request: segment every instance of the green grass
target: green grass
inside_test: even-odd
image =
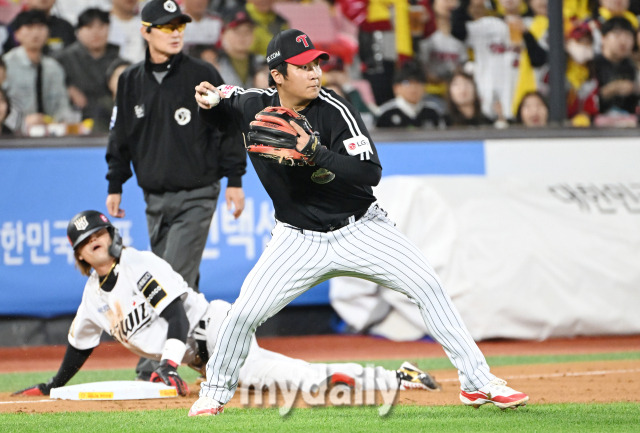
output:
[[[295,409],[288,417],[281,417],[276,409],[227,409],[222,415],[215,417],[188,418],[185,409],[130,412],[103,412],[36,414],[6,414],[0,416],[0,423],[3,432],[46,432],[83,433],[87,431],[100,432],[169,432],[173,433],[214,431],[218,433],[231,432],[337,432],[469,432],[635,432],[639,430],[640,409],[638,405],[629,403],[610,404],[578,404],[532,405],[514,410],[501,411],[494,407],[485,406],[478,410],[461,406],[427,407],[397,406],[385,417],[378,416],[376,407],[329,407],[305,409]]]

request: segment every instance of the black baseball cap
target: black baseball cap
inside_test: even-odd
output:
[[[289,29],[276,34],[268,44],[267,53],[267,60],[269,69],[273,69],[281,63],[285,62],[300,66],[308,63],[319,57],[324,60],[329,60],[329,53],[316,49],[308,35],[301,31],[296,29]]]
[[[175,19],[176,18],[180,18],[182,22],[187,23],[192,21],[192,19],[189,15],[183,14],[178,4],[173,0],[150,0],[143,8],[141,12],[141,19],[143,24],[149,26],[166,24]]]
[[[110,221],[103,213],[93,210],[89,210],[78,213],[69,221],[67,229],[67,236],[71,245],[74,250],[84,241],[90,237],[94,233],[104,228],[110,231],[112,235],[114,228]]]

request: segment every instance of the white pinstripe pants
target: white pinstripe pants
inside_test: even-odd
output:
[[[273,237],[260,258],[243,283],[240,294],[222,324],[214,352],[207,364],[207,380],[202,382],[200,395],[210,397],[223,404],[230,400],[237,386],[239,371],[247,357],[253,336],[258,326],[279,311],[295,298],[315,285],[337,276],[349,276],[363,278],[407,295],[416,303],[431,334],[443,347],[450,360],[458,370],[462,389],[474,392],[494,378],[483,355],[471,337],[447,293],[421,251],[404,236],[386,216],[385,212],[374,204],[361,219],[336,231],[325,233],[301,230],[278,221],[272,233]]]

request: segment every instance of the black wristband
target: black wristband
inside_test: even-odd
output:
[[[310,161],[314,160],[320,150],[321,145],[320,143],[319,134],[315,131],[309,138],[308,142],[305,146],[300,152],[302,154]]]

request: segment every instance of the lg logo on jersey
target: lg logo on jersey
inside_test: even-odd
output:
[[[368,137],[361,135],[342,141],[346,149],[348,154],[352,156],[360,155],[360,160],[369,160],[370,156],[373,152],[372,148],[369,141]]]

